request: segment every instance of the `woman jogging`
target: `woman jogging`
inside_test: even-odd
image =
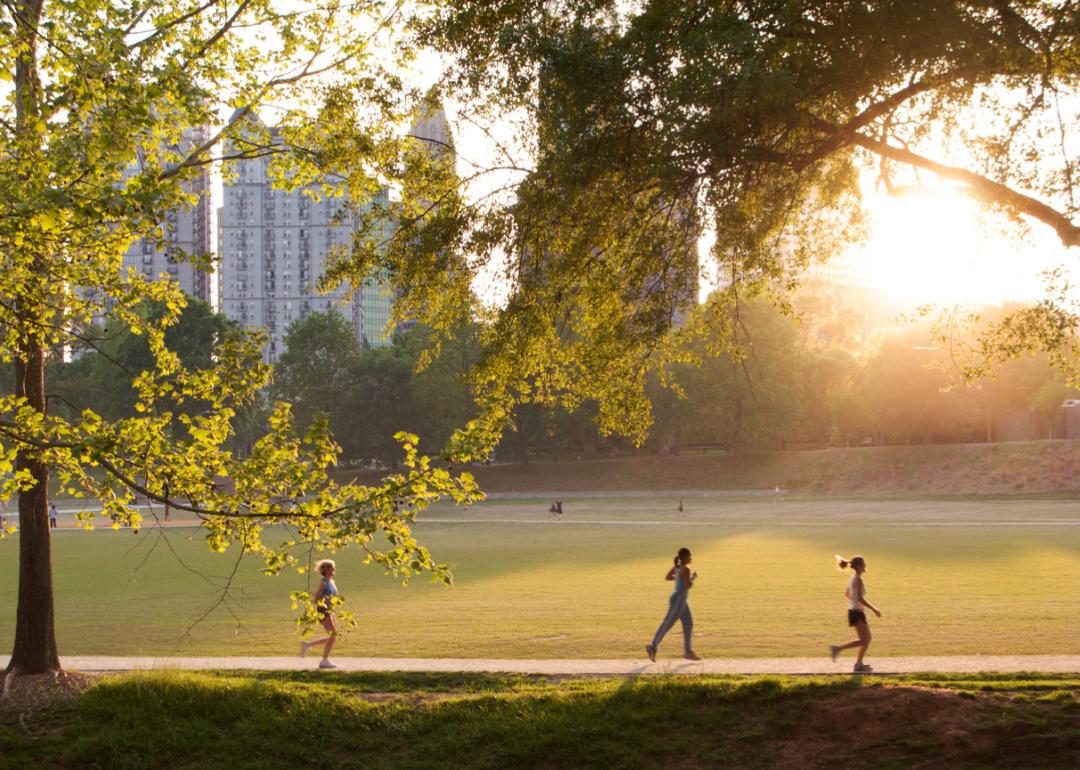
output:
[[[338,590],[333,580],[336,570],[336,566],[334,560],[320,560],[316,565],[316,569],[322,577],[315,596],[316,611],[323,627],[328,635],[322,638],[308,641],[301,641],[300,656],[305,656],[311,647],[322,645],[323,654],[318,668],[327,669],[337,668],[334,664],[328,660],[338,632],[333,611],[333,598],[338,597]]]
[[[831,659],[835,661],[840,651],[851,648],[858,648],[858,655],[853,670],[856,674],[870,672],[872,667],[863,663],[863,659],[872,637],[863,607],[870,609],[877,617],[881,618],[881,612],[866,599],[865,585],[862,576],[866,569],[866,562],[862,556],[854,556],[848,561],[837,555],[838,569],[843,570],[850,566],[853,571],[845,596],[849,599],[848,616],[848,625],[855,628],[858,640],[837,646],[830,645]]]
[[[655,662],[658,647],[663,638],[677,620],[681,621],[684,637],[684,657],[689,660],[698,660],[702,659],[693,651],[691,644],[693,623],[691,611],[688,602],[688,593],[697,577],[697,572],[690,572],[689,565],[692,561],[692,555],[689,549],[684,547],[680,549],[674,559],[674,565],[668,572],[664,580],[675,581],[675,589],[669,598],[669,609],[658,629],[651,644],[646,646],[646,651],[650,660]]]

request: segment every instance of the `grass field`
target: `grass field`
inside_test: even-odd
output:
[[[557,523],[546,514],[547,500],[492,501],[465,511],[442,507],[418,524],[420,539],[455,568],[456,585],[450,589],[416,580],[407,590],[350,554],[338,554],[340,589],[361,622],[338,646],[342,656],[446,657],[638,658],[663,614],[670,585],[661,580],[678,546],[691,546],[701,578],[691,595],[697,652],[707,657],[814,656],[851,634],[844,621],[846,576],[832,568],[832,553],[861,553],[868,559],[868,596],[885,611],[885,619],[871,622],[876,635],[870,656],[921,654],[1080,654],[1080,502],[1061,500],[874,500],[688,498],[680,515],[674,498],[566,499],[566,517]],[[58,531],[53,541],[60,654],[171,655],[291,654],[297,645],[287,593],[305,584],[301,576],[262,577],[254,560],[241,564],[226,602],[195,623],[218,598],[235,559],[208,553],[198,529],[145,530],[135,536],[129,531]],[[0,649],[11,647],[16,602],[17,541],[0,542]],[[677,628],[661,648],[661,658],[681,652]]]
[[[500,676],[304,673],[239,675],[158,673],[104,679],[74,702],[21,716],[0,709],[0,767],[219,768],[335,767],[500,769],[505,768],[833,768],[1074,768],[1080,747],[1077,677],[911,677],[895,679],[732,677],[668,677],[550,680]]]

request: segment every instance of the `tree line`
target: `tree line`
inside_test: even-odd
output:
[[[876,444],[973,442],[1063,437],[1062,402],[1078,394],[1043,354],[1026,354],[1007,361],[983,377],[964,383],[961,376],[967,350],[953,327],[951,340],[931,319],[891,325],[866,335],[865,319],[821,286],[802,291],[788,312],[761,298],[739,305],[735,351],[709,355],[707,339],[698,341],[700,361],[672,365],[664,380],[654,373],[646,384],[654,422],[642,450],[664,454],[697,449],[751,450]],[[332,311],[311,314],[288,328],[287,348],[260,403],[237,415],[234,449],[242,454],[266,431],[269,400],[290,401],[297,424],[306,425],[326,416],[345,465],[393,469],[402,457],[394,433],[402,428],[418,436],[425,447],[442,447],[457,428],[477,415],[471,378],[483,355],[484,323],[474,320],[464,324],[433,353],[430,330],[421,326],[399,331],[387,347],[364,348],[342,315]],[[128,329],[101,330],[99,342],[67,361],[58,356],[51,361],[54,408],[76,413],[88,408],[113,420],[134,416],[137,395],[131,380],[153,362],[146,339]],[[495,455],[500,461],[561,460],[638,451],[629,437],[602,434],[596,425],[597,404],[585,401],[575,409],[536,403],[519,405]],[[203,302],[190,301],[165,341],[188,367],[211,367],[215,345],[242,330]],[[1009,307],[984,309],[980,322],[984,324],[1011,312]],[[976,323],[962,332],[973,340],[982,328]],[[194,413],[200,405],[190,402],[174,407]]]

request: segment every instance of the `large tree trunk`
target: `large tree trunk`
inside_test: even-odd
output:
[[[33,487],[19,492],[19,524],[20,556],[19,591],[14,650],[7,670],[30,674],[59,670],[60,666],[55,637],[50,534],[48,512],[48,467],[31,448],[23,445],[17,457],[16,468],[27,472],[36,482]],[[16,15],[17,43],[21,48],[16,60],[15,79],[16,132],[33,143],[40,112],[41,85],[36,56],[43,0],[21,0]],[[17,298],[24,324],[23,335],[16,360],[16,394],[25,398],[32,409],[42,414],[46,412],[44,356],[46,346],[40,336],[40,309],[33,303],[46,301],[46,296],[36,297],[31,295]],[[48,276],[42,255],[37,253],[35,267],[41,275]]]
[[[49,672],[60,669],[55,633],[50,531],[48,513],[48,466],[30,453],[22,450],[17,457],[17,469],[28,471],[37,483],[31,488],[20,492],[18,496],[20,556],[19,589],[14,649],[8,668],[24,674]],[[31,344],[16,363],[16,394],[24,397],[35,410],[45,412],[44,367],[44,352],[40,344]]]

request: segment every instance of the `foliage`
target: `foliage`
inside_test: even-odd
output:
[[[452,338],[433,348],[431,341],[432,330],[421,326],[397,333],[389,346],[361,349],[346,322],[337,312],[314,313],[290,326],[286,338],[287,349],[276,366],[274,393],[293,403],[297,414],[305,421],[320,415],[328,417],[344,460],[393,468],[400,462],[401,452],[392,435],[403,427],[423,438],[426,445],[444,446],[458,428],[475,417],[476,409],[472,397],[470,374],[480,357],[480,326],[473,321],[454,328]]]
[[[347,427],[355,406],[345,395],[349,392],[362,350],[355,334],[339,312],[328,311],[324,313],[314,313],[290,326],[285,337],[286,352],[281,355],[275,367],[272,391],[276,397],[292,403],[295,417],[302,424],[309,424],[318,416],[325,416],[335,432],[335,437],[347,457],[352,457],[354,439]]]
[[[449,575],[411,535],[410,524],[417,511],[444,495],[466,503],[480,494],[468,473],[456,475],[419,453],[414,435],[398,433],[403,469],[375,486],[331,483],[327,475],[340,453],[323,419],[298,429],[288,403],[269,406],[266,431],[243,452],[234,451],[236,419],[257,403],[269,377],[258,335],[222,335],[207,361],[190,358],[168,339],[187,303],[175,283],[121,268],[123,255],[137,237],[164,249],[167,213],[194,204],[191,182],[208,166],[229,175],[240,158],[268,157],[277,185],[308,186],[311,195],[330,194],[327,174],[348,172],[341,187],[358,208],[388,181],[408,178],[416,144],[400,134],[420,102],[401,83],[394,69],[414,51],[401,40],[400,8],[378,2],[278,3],[273,0],[246,0],[238,5],[184,0],[56,4],[18,0],[0,20],[0,78],[10,84],[0,115],[0,342],[0,361],[15,364],[15,392],[0,397],[0,495],[19,493],[21,563],[18,633],[11,667],[30,672],[56,668],[45,493],[51,472],[68,494],[94,499],[82,521],[89,527],[95,513],[138,527],[141,514],[131,507],[135,494],[199,516],[211,551],[222,551],[231,543],[263,559],[268,573],[299,564],[291,551],[302,546],[333,550],[352,543],[366,546],[366,558],[405,578],[422,570],[448,581]],[[111,414],[47,408],[46,353],[76,346],[95,323],[123,331],[118,354],[135,369],[113,395],[124,403]],[[444,457],[458,463],[483,456],[486,443],[465,429],[451,438]],[[262,536],[269,522],[290,524],[290,535],[271,545]],[[274,136],[252,116],[271,105],[279,119]],[[206,269],[208,254],[175,254]],[[206,126],[204,138],[185,132]]]
[[[703,342],[715,353],[735,348],[732,308],[761,292],[784,293],[813,260],[826,259],[861,233],[860,185],[873,169],[882,187],[898,194],[921,183],[920,174],[933,173],[1006,218],[1052,227],[1066,246],[1080,243],[1074,160],[1065,149],[1073,139],[1077,104],[1069,95],[1080,73],[1076,44],[1080,15],[1074,2],[1043,0],[1019,2],[675,2],[659,0],[628,4],[605,0],[450,0],[419,27],[420,39],[440,49],[452,61],[445,91],[464,103],[463,113],[493,134],[519,142],[499,141],[494,167],[507,194],[482,196],[463,208],[453,242],[480,267],[499,272],[511,286],[505,310],[494,324],[480,379],[501,408],[522,400],[570,408],[594,399],[602,432],[623,431],[640,442],[651,418],[643,392],[649,370],[698,359]],[[706,230],[716,235],[711,256],[727,296],[674,335],[665,335],[686,299],[686,280],[698,271],[692,246]],[[1052,302],[1041,313],[1017,317],[1011,337],[1019,346],[1053,347],[1069,359],[1075,340],[1075,314]],[[511,121],[513,130],[497,131],[497,121]]]
[[[84,330],[84,343],[74,352],[77,357],[68,362],[58,353],[50,357],[47,365],[52,387],[50,397],[57,399],[52,409],[73,419],[88,408],[108,420],[136,417],[135,405],[138,394],[132,383],[137,374],[154,368],[154,361],[147,338],[119,322],[110,328]],[[164,336],[164,346],[177,356],[182,367],[198,370],[212,368],[215,348],[228,339],[241,339],[241,329],[220,314],[215,314],[207,303],[189,298],[172,326],[167,327]],[[151,304],[139,311],[149,324],[159,322],[169,313],[164,306]],[[201,403],[170,404],[170,408],[193,415],[205,408]]]

